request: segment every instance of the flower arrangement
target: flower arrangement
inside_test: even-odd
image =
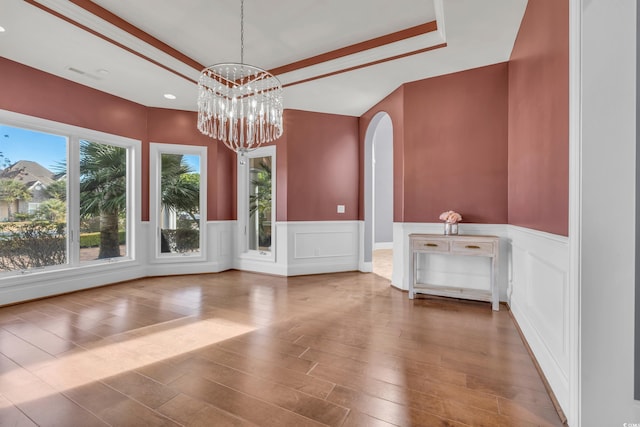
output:
[[[439,219],[444,221],[447,223],[451,224],[455,224],[461,221],[462,219],[462,215],[454,211],[448,210],[450,211],[443,212],[439,217]]]

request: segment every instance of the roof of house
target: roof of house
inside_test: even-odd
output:
[[[45,185],[45,186],[55,181],[54,173],[36,162],[27,160],[20,160],[0,172],[0,178],[6,178],[20,181],[29,186],[38,181]]]

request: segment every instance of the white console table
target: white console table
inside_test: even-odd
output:
[[[409,290],[409,298],[413,299],[417,293],[423,293],[441,296],[488,301],[492,302],[492,310],[499,311],[499,292],[496,277],[497,264],[499,251],[499,238],[495,236],[467,235],[410,234],[410,247]],[[490,276],[490,291],[456,287],[431,285],[416,282],[417,255],[422,253],[448,255],[481,256],[490,258],[491,265]]]

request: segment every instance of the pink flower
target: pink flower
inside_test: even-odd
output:
[[[462,220],[462,216],[458,213],[450,210],[450,211],[443,212],[439,217],[439,219],[444,221],[448,223],[456,223]]]

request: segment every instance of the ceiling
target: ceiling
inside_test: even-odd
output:
[[[285,108],[357,116],[361,115],[403,83],[506,61],[510,55],[526,5],[525,0],[247,0],[244,6],[244,59],[246,63],[274,71],[283,83]],[[0,26],[6,30],[0,33],[0,56],[147,106],[196,111],[198,73],[205,66],[223,62],[240,62],[240,0],[227,0],[0,0]],[[166,93],[176,95],[174,101],[163,98]]]

